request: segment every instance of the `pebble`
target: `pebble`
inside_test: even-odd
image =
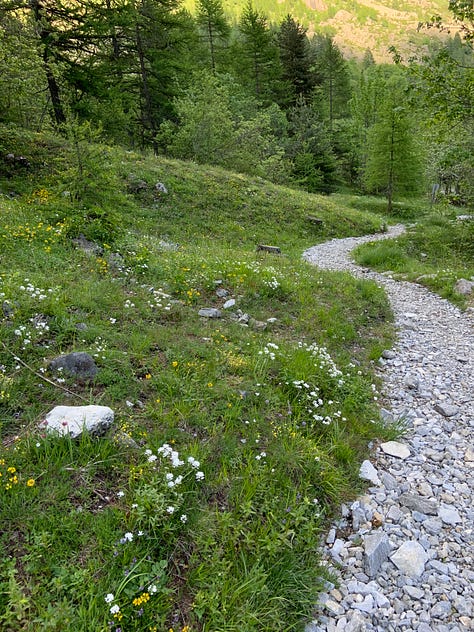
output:
[[[337,614],[321,607],[315,610],[315,620],[306,626],[306,632],[463,632],[474,629],[474,509],[472,499],[474,487],[474,447],[472,441],[474,426],[474,310],[460,311],[450,303],[416,284],[400,281],[355,265],[350,258],[349,252],[359,244],[402,234],[404,228],[397,225],[384,234],[326,242],[306,251],[303,258],[322,268],[350,271],[354,276],[372,280],[387,291],[395,317],[398,336],[395,348],[384,350],[377,370],[385,385],[377,398],[384,403],[380,416],[387,422],[403,420],[408,430],[399,443],[409,451],[403,458],[379,448],[369,462],[378,478],[368,479],[372,484],[365,495],[342,509],[343,530],[335,528],[323,550],[327,568],[337,580],[337,592],[327,597],[337,605]],[[382,516],[383,520],[372,521],[374,516]]]

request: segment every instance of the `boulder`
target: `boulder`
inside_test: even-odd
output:
[[[85,431],[94,434],[102,434],[112,423],[114,419],[114,413],[110,408],[103,406],[89,405],[87,406],[57,406],[50,411],[39,425],[40,429],[50,434],[54,434],[64,436],[68,435],[72,438],[77,438]]]
[[[98,369],[92,357],[88,354],[84,352],[74,352],[69,354],[59,356],[50,362],[49,368],[54,371],[64,371],[64,374],[83,380],[89,380],[95,377],[98,373]]]

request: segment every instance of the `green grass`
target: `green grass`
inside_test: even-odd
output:
[[[356,259],[360,264],[380,270],[393,271],[397,277],[420,283],[462,308],[472,305],[472,297],[459,294],[455,290],[456,283],[460,278],[470,279],[474,278],[474,222],[457,220],[455,208],[446,214],[434,213],[428,215],[411,228],[403,235],[395,240],[364,245],[358,248],[355,253]]]
[[[378,230],[382,219],[329,198],[311,195],[212,168],[142,156],[112,148],[82,145],[81,165],[91,176],[81,183],[76,159],[63,141],[1,129],[2,148],[27,156],[33,165],[26,174],[4,169],[3,193],[16,192],[15,198],[0,197],[0,292],[2,307],[0,361],[0,474],[0,539],[5,561],[0,572],[0,628],[13,631],[185,630],[189,632],[303,630],[326,574],[319,564],[318,542],[335,509],[362,487],[356,472],[370,440],[393,434],[380,422],[373,365],[393,337],[390,309],[383,293],[375,284],[312,268],[300,259],[307,246],[328,238]],[[113,428],[103,437],[84,436],[75,441],[44,436],[37,425],[55,405],[88,403],[111,406],[116,414]],[[92,383],[82,383],[50,371],[49,363],[57,354],[83,350],[93,355],[100,371]],[[220,307],[229,296],[251,319],[246,327],[224,310],[221,320],[199,318],[200,307]],[[71,241],[82,232],[104,251],[87,255]],[[282,256],[255,254],[258,242],[281,246]],[[129,185],[134,178],[148,182],[146,191],[132,195]],[[153,195],[156,181],[164,182],[169,194]],[[308,214],[324,219],[320,228],[307,221]],[[183,478],[170,488],[166,473]],[[228,297],[218,298],[217,288],[228,290]]]

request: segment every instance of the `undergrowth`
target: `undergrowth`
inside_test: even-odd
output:
[[[0,225],[1,298],[0,399],[0,518],[4,563],[0,571],[0,627],[7,630],[106,631],[279,631],[304,629],[327,571],[319,563],[319,540],[333,511],[360,488],[358,466],[369,440],[392,435],[378,416],[378,384],[372,367],[392,337],[389,305],[380,287],[341,273],[323,272],[300,261],[303,248],[327,238],[378,230],[380,218],[343,207],[328,198],[308,195],[218,170],[156,159],[86,144],[73,154],[65,143],[11,132],[2,132],[3,149],[26,155],[32,166],[25,172],[3,171]],[[55,405],[82,405],[91,403],[110,406],[115,412],[114,426],[103,436],[57,437],[46,434],[40,422]],[[74,350],[90,353],[100,371],[92,381],[82,381],[51,369],[51,359]],[[256,255],[255,246],[261,242],[281,247],[282,255]],[[206,306],[221,309],[221,319],[204,318],[197,312]],[[78,182],[78,167],[89,172],[92,181]],[[315,226],[306,216],[317,214],[324,224]],[[231,297],[236,305],[224,308]]]

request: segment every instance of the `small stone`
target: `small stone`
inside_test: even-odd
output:
[[[450,614],[451,610],[451,606],[450,602],[446,601],[438,601],[431,609],[430,613],[432,617],[440,618],[444,618]]]
[[[387,535],[381,531],[377,533],[365,536],[364,541],[365,565],[365,569],[368,576],[374,576],[378,571],[383,563],[387,560],[391,550]]]
[[[230,299],[226,301],[223,306],[224,309],[228,309],[235,306],[236,302],[235,299]]]
[[[429,518],[431,519],[428,519],[423,522],[423,526],[429,534],[436,535],[440,533],[442,528],[442,522],[434,518]]]
[[[377,471],[373,465],[369,460],[364,460],[360,467],[359,476],[361,479],[369,481],[378,486],[382,484],[378,476]]]
[[[335,528],[331,528],[329,532],[327,537],[326,538],[326,543],[328,544],[332,544],[335,542],[336,534],[336,530]]]
[[[226,298],[229,294],[228,290],[219,287],[216,291],[216,293],[217,297],[222,298]]]
[[[454,507],[446,505],[442,505],[438,511],[438,515],[445,524],[454,525],[462,521],[459,513]]]
[[[403,589],[411,598],[418,601],[419,600],[423,597],[424,593],[424,591],[418,588],[413,586],[405,585]]]
[[[387,350],[382,351],[382,355],[381,353],[382,358],[390,360],[395,358],[396,357],[396,353],[392,350],[387,349]]]
[[[392,505],[389,510],[387,514],[387,519],[397,523],[402,519],[404,515],[396,505]]]
[[[423,573],[428,557],[422,546],[417,541],[407,541],[401,545],[399,549],[390,557],[391,560],[401,572],[410,577],[418,577]]]
[[[398,489],[399,486],[395,477],[390,474],[391,473],[386,472],[382,472],[380,476],[384,486],[387,491],[392,491]]]
[[[198,315],[207,318],[215,318],[213,319],[221,318],[222,315],[220,310],[216,308],[203,308],[199,310]]]
[[[399,458],[403,460],[409,457],[411,453],[407,445],[396,441],[391,441],[380,444],[380,446],[383,452],[386,454]]]
[[[459,410],[460,409],[456,406],[451,405],[443,403],[439,403],[434,406],[435,410],[443,416],[446,417],[451,417],[457,414]]]
[[[459,619],[459,622],[469,630],[470,628],[471,630],[471,625],[474,623],[469,617],[465,616],[461,616]]]
[[[363,632],[367,627],[367,621],[363,615],[357,610],[353,612],[352,617],[349,613],[350,618],[347,623],[344,629],[344,632]]]
[[[469,447],[467,447],[464,457],[465,461],[469,462],[473,462],[474,460],[474,450]]]
[[[345,612],[343,607],[335,601],[331,599],[327,599],[324,604],[325,608],[331,612],[332,613],[338,616],[342,615]]]
[[[369,595],[366,595],[363,601],[359,603],[355,603],[353,604],[353,608],[367,613],[372,613],[374,609],[374,598],[371,594],[367,594]]]

